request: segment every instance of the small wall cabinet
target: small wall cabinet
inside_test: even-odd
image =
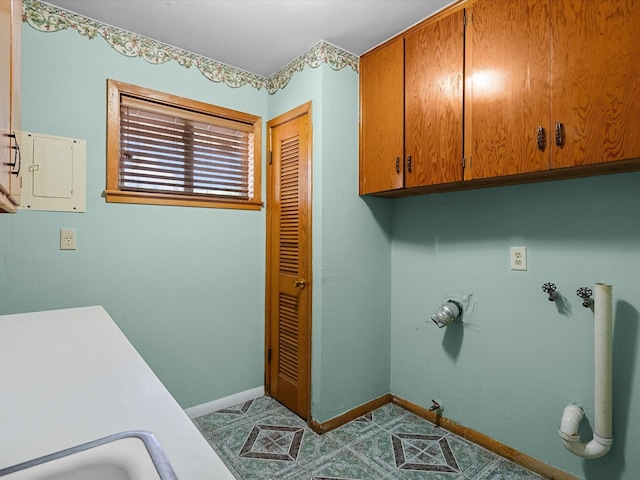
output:
[[[640,36],[637,32],[640,11],[628,2],[617,0],[545,0],[510,2],[491,0],[477,0],[471,5],[467,33],[467,102],[471,107],[466,119],[466,154],[469,159],[464,180],[493,177],[596,164],[640,157],[640,84],[636,60],[640,54]]]
[[[360,69],[361,114],[360,137],[360,194],[375,193],[462,180],[462,132],[464,33],[464,11],[460,9],[450,15],[429,22],[405,36],[398,37],[361,58]]]
[[[20,157],[15,137],[14,132],[20,129],[20,35],[22,24],[22,4],[20,0],[0,0],[0,212],[7,212],[14,213],[20,202],[20,190],[21,186],[20,169]]]
[[[361,57],[361,117],[360,194],[373,193],[388,196],[397,196],[562,178],[640,169],[640,81],[635,60],[640,56],[640,38],[636,27],[640,22],[640,10],[625,0],[528,0],[509,2],[498,0],[463,0]],[[371,79],[401,69],[396,52],[393,63],[388,63],[383,52],[399,49],[403,49],[404,101],[398,100],[397,76],[390,95],[370,90]],[[374,183],[363,182],[362,174],[370,170],[372,163],[392,165],[398,154],[398,107],[401,103],[404,141],[399,167]],[[393,134],[393,148],[388,148],[385,124]],[[372,109],[369,104],[380,99],[385,101]],[[378,125],[375,136],[369,126],[376,121]],[[463,27],[458,18],[466,19]]]

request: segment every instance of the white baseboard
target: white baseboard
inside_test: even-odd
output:
[[[248,401],[259,397],[264,396],[264,387],[261,386],[212,401],[204,404],[198,405],[185,409],[185,412],[191,419],[217,411],[221,409],[227,408],[236,404]]]

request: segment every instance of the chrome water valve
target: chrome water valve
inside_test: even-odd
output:
[[[581,287],[577,290],[576,295],[583,299],[582,305],[586,308],[590,308],[592,305],[593,301],[590,297],[592,296],[593,292],[590,288],[586,287]]]
[[[553,283],[547,282],[549,283],[545,283],[542,287],[542,290],[549,295],[548,300],[550,301],[554,301],[559,299],[560,298],[560,294],[556,292],[557,286]]]

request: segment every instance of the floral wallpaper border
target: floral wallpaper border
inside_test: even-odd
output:
[[[265,88],[270,95],[286,86],[296,72],[302,71],[306,65],[316,68],[325,63],[335,70],[348,67],[358,73],[358,57],[339,48],[325,41],[321,41],[275,74],[268,78],[242,70],[145,37],[98,22],[85,17],[36,0],[23,0],[23,20],[36,30],[44,32],[55,32],[71,28],[89,39],[101,36],[118,52],[128,57],[140,57],[153,64],[160,64],[170,61],[175,61],[186,68],[194,66],[208,79],[217,83],[222,82],[233,88],[249,85],[257,89]]]

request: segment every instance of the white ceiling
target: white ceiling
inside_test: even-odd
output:
[[[46,0],[50,4],[108,24],[259,75],[269,77],[320,41],[324,40],[358,56],[453,2],[452,0]]]

